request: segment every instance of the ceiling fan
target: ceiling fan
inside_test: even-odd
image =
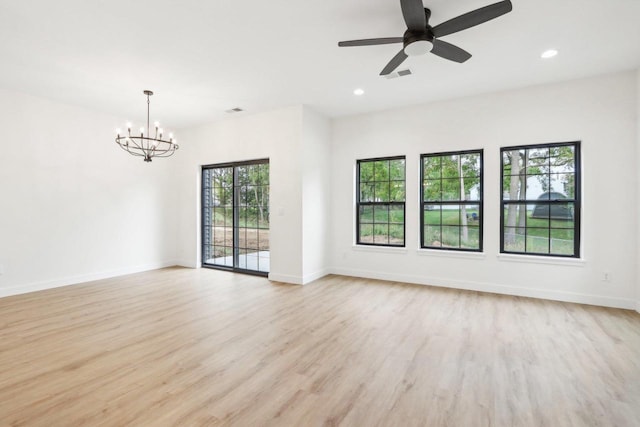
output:
[[[410,56],[420,55],[429,52],[446,59],[460,63],[467,61],[472,55],[466,51],[454,45],[441,40],[441,37],[461,31],[483,23],[508,13],[512,10],[512,4],[510,0],[501,1],[469,12],[432,27],[429,23],[431,11],[423,6],[422,0],[400,0],[403,16],[406,23],[407,29],[402,37],[395,37],[342,41],[337,44],[341,47],[348,47],[403,43],[404,47],[391,60],[379,74],[384,76],[390,74]]]

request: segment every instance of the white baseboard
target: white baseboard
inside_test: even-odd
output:
[[[173,260],[164,262],[146,264],[107,271],[66,277],[14,286],[0,288],[0,297],[4,297],[49,289],[105,279],[131,274],[163,268],[170,267],[178,264]]]
[[[576,303],[635,310],[640,311],[640,303],[630,299],[557,291],[501,285],[479,282],[465,281],[409,275],[340,268],[332,268],[331,273],[340,275],[408,283],[467,290],[509,295]]]
[[[301,285],[303,284],[303,278],[299,276],[287,275],[271,273],[269,273],[268,278],[268,280],[292,284]]]
[[[640,312],[640,301],[637,301],[636,304],[636,310],[639,314]]]
[[[202,267],[196,263],[198,262],[192,260],[182,259],[183,260],[179,260],[175,261],[175,265],[178,266],[188,268],[192,268],[196,269]]]
[[[325,268],[317,272],[303,276],[302,284],[306,285],[327,275],[331,273],[330,269]]]

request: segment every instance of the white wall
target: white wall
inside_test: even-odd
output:
[[[636,124],[637,137],[636,152],[637,153],[636,160],[636,168],[638,172],[637,180],[638,190],[638,205],[636,214],[636,218],[640,218],[640,67],[637,71],[637,83],[636,87],[637,93],[636,111],[637,115]],[[640,225],[638,228],[638,258],[636,264],[637,283],[636,298],[636,311],[640,312]]]
[[[332,143],[332,265],[335,272],[349,275],[464,288],[630,308],[635,307],[637,280],[637,191],[636,122],[637,77],[634,71],[607,76],[412,107],[334,120]],[[500,146],[582,140],[583,175],[582,260],[553,262],[547,258],[499,255]],[[485,186],[484,255],[455,254],[433,251],[419,251],[419,154],[424,153],[478,148],[485,149]],[[354,247],[354,170],[356,159],[401,154],[407,155],[406,250],[370,250]],[[600,281],[604,271],[610,272],[611,282]]]
[[[265,113],[237,117],[203,126],[180,130],[181,142],[180,155],[177,159],[175,177],[178,191],[176,203],[179,208],[178,217],[178,248],[180,264],[193,267],[200,266],[200,169],[202,165],[265,158],[270,159],[270,231],[271,279],[300,284],[303,276],[302,261],[302,214],[301,149],[302,107],[292,107]]]
[[[0,276],[0,296],[8,295],[172,265],[174,256],[174,213],[172,205],[173,191],[169,159],[156,160],[148,164],[122,151],[114,142],[114,129],[123,125],[126,120],[6,90],[0,90],[0,127],[3,139],[0,155],[0,264],[3,270]]]
[[[304,106],[302,121],[302,187],[303,257],[303,283],[308,283],[327,274],[329,265],[330,223],[330,187],[331,179],[330,148],[331,124],[328,119]]]

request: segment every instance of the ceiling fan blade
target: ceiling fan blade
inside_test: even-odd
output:
[[[401,8],[405,22],[409,30],[416,31],[422,31],[427,27],[427,22],[424,8],[422,0],[401,0]]]
[[[389,38],[384,38],[364,39],[358,40],[342,41],[337,44],[341,47],[365,46],[376,45],[390,44],[399,43],[403,43],[403,37],[391,37]]]
[[[452,44],[437,39],[433,41],[433,48],[430,52],[436,55],[449,60],[460,63],[466,62],[472,55],[466,51]]]
[[[435,37],[441,37],[464,30],[491,20],[512,11],[512,4],[510,0],[506,0],[483,7],[459,16],[433,27],[433,33]]]
[[[409,57],[404,53],[404,49],[398,52],[385,67],[381,72],[380,75],[383,76],[390,74],[392,72],[405,61]]]

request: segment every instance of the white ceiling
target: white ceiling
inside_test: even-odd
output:
[[[176,128],[227,117],[223,110],[238,106],[252,112],[303,103],[332,117],[353,114],[635,68],[640,67],[640,0],[513,0],[513,12],[488,23],[442,38],[471,52],[474,56],[465,64],[456,64],[432,55],[409,58],[401,68],[410,68],[414,75],[390,80],[377,75],[390,58],[400,49],[400,45],[351,48],[337,48],[337,41],[364,38],[401,36],[405,29],[398,0],[243,1],[225,0],[0,0],[0,86],[114,114],[124,119],[139,120],[146,114],[142,89],[155,90],[151,105],[152,117]],[[432,11],[432,25],[498,0],[424,0]],[[541,52],[553,46],[561,53],[553,60],[540,60]],[[353,90],[359,87],[367,91],[363,97],[353,96]]]

